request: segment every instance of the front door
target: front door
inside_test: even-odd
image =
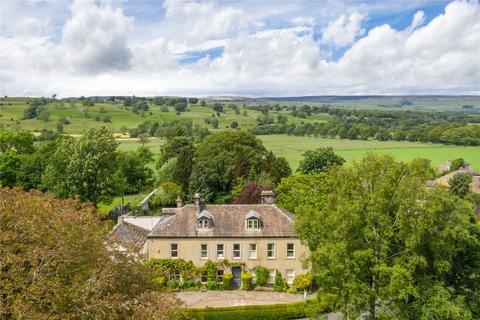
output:
[[[232,273],[233,277],[233,288],[237,289],[240,288],[241,284],[241,267],[235,266],[231,268]]]

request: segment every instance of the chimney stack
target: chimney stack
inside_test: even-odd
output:
[[[201,200],[201,196],[200,193],[196,192],[198,193],[195,193],[194,198],[194,202],[197,207],[201,206],[200,205]]]
[[[176,202],[177,208],[181,208],[183,204],[182,203],[182,199],[178,196],[176,200]]]
[[[274,193],[272,190],[265,190],[261,192],[261,203],[264,204],[273,204],[274,202],[274,198],[275,194]]]

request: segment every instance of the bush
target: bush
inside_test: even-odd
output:
[[[463,167],[465,164],[465,162],[463,158],[458,158],[453,160],[450,166],[450,171],[454,171],[459,169]]]
[[[308,305],[318,303],[308,302],[298,302],[289,304],[265,305],[242,306],[234,307],[217,308],[195,309],[191,309],[187,311],[188,317],[190,319],[203,320],[222,320],[226,319],[233,320],[283,320],[303,318],[306,316],[305,311]]]
[[[254,271],[256,275],[256,285],[260,286],[264,286],[267,284],[269,276],[269,270],[262,266],[258,266],[254,268]]]
[[[312,276],[309,274],[302,274],[304,275],[300,275],[296,276],[293,283],[294,287],[297,291],[301,291],[308,290],[311,288],[312,284]]]
[[[218,288],[218,284],[217,282],[212,280],[208,280],[206,286],[207,289],[210,290],[217,290]]]
[[[244,290],[248,291],[252,290],[252,279],[253,277],[251,273],[242,273],[241,278],[242,286],[242,290]]]
[[[232,290],[233,286],[233,275],[231,274],[224,274],[223,279],[222,289],[225,290]]]
[[[283,279],[281,273],[277,270],[275,277],[275,282],[273,287],[274,291],[281,292],[285,292],[288,288],[289,287],[285,279]]]

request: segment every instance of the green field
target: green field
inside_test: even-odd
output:
[[[411,142],[383,141],[370,141],[335,139],[326,139],[310,137],[302,137],[283,135],[258,136],[267,148],[273,151],[277,155],[285,157],[289,162],[293,168],[297,167],[301,159],[304,151],[320,147],[330,146],[334,148],[336,152],[345,158],[349,162],[360,159],[368,151],[372,151],[384,154],[391,154],[398,160],[406,161],[418,157],[429,159],[435,167],[447,160],[461,157],[478,169],[480,169],[480,147],[447,146],[438,144],[415,143]]]
[[[112,128],[113,132],[120,132],[122,127],[133,128],[145,121],[164,123],[170,123],[176,119],[191,121],[193,125],[207,126],[211,131],[222,130],[230,127],[231,121],[237,121],[241,129],[247,129],[255,126],[257,117],[262,113],[254,110],[247,110],[247,116],[241,115],[245,109],[241,108],[241,114],[236,114],[233,109],[225,106],[224,111],[218,118],[219,122],[218,130],[205,123],[205,118],[211,118],[214,113],[210,107],[203,107],[199,105],[189,105],[188,110],[178,116],[171,106],[168,112],[161,112],[159,106],[149,105],[149,111],[145,112],[135,113],[120,103],[106,102],[96,104],[90,107],[83,106],[81,101],[70,102],[62,100],[49,103],[46,107],[49,117],[48,121],[33,119],[23,120],[25,110],[28,106],[29,98],[0,98],[0,122],[2,127],[23,129],[31,131],[39,131],[43,129],[56,130],[56,126],[60,117],[65,117],[70,123],[63,126],[66,134],[80,134],[86,129],[106,125]],[[287,116],[288,122],[297,124],[329,121],[330,116],[326,115],[313,115],[305,119],[291,116],[288,111],[273,111],[269,114],[274,117],[281,113]],[[111,124],[95,120],[99,117],[101,119],[106,116],[110,116]]]

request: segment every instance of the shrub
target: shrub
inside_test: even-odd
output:
[[[309,274],[302,274],[304,275],[299,275],[295,277],[293,284],[295,289],[299,291],[309,290],[311,288],[312,284],[312,276]]]
[[[232,290],[233,286],[233,275],[231,274],[224,274],[223,279],[222,289],[225,290]]]
[[[164,288],[166,285],[166,278],[163,276],[157,276],[152,279],[153,283],[159,286],[159,287]]]
[[[318,303],[310,302],[297,302],[295,303],[286,304],[266,305],[240,306],[234,307],[215,308],[197,309],[191,309],[187,311],[188,319],[205,320],[222,320],[226,319],[233,320],[283,320],[303,318],[306,316],[305,311],[308,305]]]
[[[207,289],[210,290],[214,290],[218,289],[218,283],[216,281],[208,280],[206,286]]]
[[[280,292],[284,292],[288,289],[288,285],[285,279],[283,279],[281,273],[277,270],[275,277],[274,287],[273,285],[274,292],[275,291]]]
[[[252,279],[253,277],[251,273],[242,273],[241,278],[242,286],[242,290],[250,291],[252,288]]]
[[[264,286],[267,284],[269,276],[269,272],[268,269],[262,266],[258,266],[254,268],[254,271],[256,275],[256,284],[259,286]]]
[[[462,168],[465,164],[465,162],[463,158],[456,158],[458,159],[454,159],[450,165],[450,171],[454,171],[460,168]]]

